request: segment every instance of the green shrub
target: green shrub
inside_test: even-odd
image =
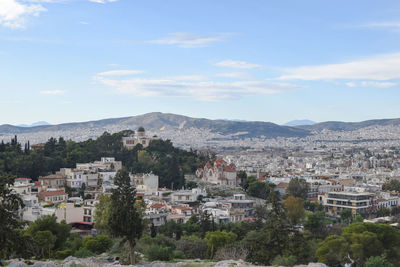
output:
[[[186,258],[184,252],[179,250],[175,250],[174,252],[173,250],[173,258],[176,259],[184,259]]]
[[[207,258],[207,245],[205,241],[199,237],[193,236],[186,237],[184,236],[183,238],[176,242],[176,248],[184,253],[186,259],[196,259],[198,258],[203,259]]]
[[[385,259],[381,257],[377,256],[376,257],[372,256],[365,262],[365,267],[394,267],[394,265],[393,264],[389,262]]]
[[[296,264],[297,258],[294,256],[283,256],[277,255],[272,262],[272,265],[275,266],[287,266],[291,267],[295,265]]]
[[[55,257],[57,258],[55,259],[59,259],[61,260],[66,258],[67,257],[72,255],[72,251],[69,249],[65,249],[67,250],[57,251],[56,252]]]
[[[80,248],[79,250],[74,253],[74,256],[78,258],[85,258],[95,256],[95,254],[89,250],[85,248]]]
[[[112,241],[108,236],[104,235],[98,235],[100,236],[92,237],[87,237],[87,238],[83,240],[83,247],[89,250],[94,253],[99,254],[100,254],[108,250],[112,245]]]
[[[160,234],[153,238],[148,235],[143,236],[139,241],[139,245],[144,248],[148,246],[155,245],[157,245],[165,247],[170,247],[174,250],[176,246],[176,240],[172,238],[168,237],[164,235]]]
[[[163,261],[168,261],[172,259],[173,257],[173,249],[170,247],[165,247],[157,245],[151,245],[145,249],[145,254],[146,258],[150,261],[154,261],[158,260]]]

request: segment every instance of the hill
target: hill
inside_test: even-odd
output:
[[[218,133],[225,136],[234,135],[238,138],[255,137],[264,136],[270,138],[281,136],[284,137],[303,137],[310,134],[308,130],[304,129],[278,125],[270,122],[252,121],[251,122],[241,121],[213,120],[201,118],[193,118],[180,115],[165,113],[155,112],[142,115],[130,117],[116,118],[85,122],[73,123],[68,123],[56,125],[45,125],[30,127],[21,127],[10,125],[0,125],[0,135],[6,136],[16,134],[37,134],[41,132],[51,132],[58,133],[66,131],[72,132],[87,131],[100,131],[100,133],[107,131],[131,129],[134,130],[141,126],[153,132],[157,132],[165,130],[180,130],[191,129],[206,130],[214,133]]]
[[[400,119],[378,119],[374,120],[370,120],[359,122],[350,122],[330,121],[324,122],[313,124],[315,125],[308,125],[298,126],[298,128],[314,131],[320,131],[326,129],[326,130],[341,131],[351,131],[360,129],[373,126],[379,126],[400,125]]]
[[[287,126],[292,126],[290,127],[297,126],[308,125],[312,125],[316,124],[316,122],[309,120],[293,120],[288,122],[282,125]]]

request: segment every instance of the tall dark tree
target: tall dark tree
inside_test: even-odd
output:
[[[18,210],[24,206],[22,200],[18,195],[13,193],[9,186],[13,184],[15,178],[8,174],[2,174],[0,177],[0,257],[6,259],[7,251],[13,247],[15,241],[17,241],[19,236],[16,230],[21,227],[21,223],[18,216]]]
[[[130,262],[133,266],[135,262],[135,257],[134,252],[137,239],[141,237],[143,229],[143,226],[141,214],[135,207],[136,197],[136,189],[131,184],[129,175],[127,171],[124,169],[119,171],[115,177],[114,181],[117,188],[112,190],[109,221],[109,227],[111,234],[117,237],[122,237],[128,241],[130,250]]]
[[[306,199],[308,194],[308,191],[309,187],[306,181],[303,179],[293,178],[295,179],[291,179],[288,185],[287,189],[287,193],[292,196],[295,197]]]

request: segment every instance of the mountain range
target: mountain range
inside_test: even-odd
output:
[[[316,124],[316,122],[309,120],[293,120],[288,122],[282,125],[287,126],[291,126],[291,127],[307,125],[312,125]]]
[[[227,138],[232,138],[239,139],[243,138],[262,137],[270,138],[281,137],[303,137],[311,135],[313,131],[320,131],[325,129],[339,131],[349,131],[371,126],[400,125],[400,119],[391,119],[371,120],[360,122],[346,122],[332,121],[317,123],[311,125],[311,121],[300,121],[290,124],[294,126],[279,125],[270,122],[256,121],[243,121],[213,120],[202,118],[197,118],[167,113],[154,112],[142,115],[127,117],[106,119],[94,121],[71,123],[67,123],[55,125],[43,125],[27,127],[15,126],[7,124],[0,125],[0,136],[7,137],[14,135],[21,135],[28,136],[32,135],[41,136],[62,136],[78,136],[82,138],[93,138],[98,136],[105,131],[114,132],[128,129],[135,130],[141,126],[153,133],[159,133],[163,131],[198,131],[214,133]],[[297,125],[302,122],[309,125]]]
[[[49,132],[50,131],[58,132],[66,130],[70,131],[72,130],[77,131],[85,129],[105,128],[103,129],[111,128],[130,129],[134,130],[141,126],[153,132],[164,130],[179,130],[192,128],[197,129],[206,129],[212,132],[224,135],[238,135],[242,137],[254,137],[263,136],[272,138],[280,136],[285,137],[301,137],[309,135],[309,130],[304,129],[278,125],[270,122],[252,121],[239,121],[213,120],[201,118],[193,118],[185,116],[166,113],[154,112],[138,116],[118,118],[106,119],[95,121],[73,123],[69,123],[54,125],[45,125],[30,127],[22,127],[5,124],[0,126],[0,135],[35,133],[43,131]]]
[[[31,127],[40,126],[47,125],[51,125],[51,124],[45,121],[40,121],[30,124],[22,124],[16,125],[19,127]]]

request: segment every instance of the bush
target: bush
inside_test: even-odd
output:
[[[198,237],[194,236],[190,236],[188,237],[184,237],[180,240],[176,242],[176,248],[184,253],[185,257],[185,258],[190,259],[197,259],[195,258],[203,259],[207,258],[207,246],[206,242],[202,239]]]
[[[175,250],[174,252],[173,250],[173,258],[176,259],[184,259],[186,258],[184,252],[179,250]]]
[[[371,256],[365,263],[365,267],[394,267],[394,265],[386,260],[387,259],[382,258],[378,256],[374,257],[375,256]]]
[[[158,260],[163,261],[168,261],[172,259],[173,257],[173,249],[170,247],[165,247],[158,245],[151,245],[145,249],[145,254],[146,258],[150,261],[154,261]]]
[[[89,250],[85,248],[80,248],[79,250],[74,253],[74,256],[78,258],[85,258],[95,256],[95,254]]]
[[[170,238],[161,234],[153,238],[148,235],[143,236],[139,241],[138,244],[138,250],[144,253],[145,248],[152,245],[157,245],[165,247],[171,247],[173,251],[174,250],[176,246],[176,240],[172,238]]]
[[[287,266],[291,267],[295,265],[297,260],[295,256],[283,256],[277,255],[272,262],[272,265],[275,266]]]
[[[112,245],[112,241],[108,236],[104,235],[98,235],[100,236],[93,237],[89,237],[83,240],[83,247],[89,250],[94,253],[99,254],[100,254],[108,250]]]
[[[66,258],[67,257],[72,255],[72,251],[69,249],[65,249],[67,250],[57,251],[56,252],[55,257],[57,258],[55,259],[59,259],[61,260]]]
[[[239,242],[229,244],[217,250],[217,251],[215,255],[215,259],[220,261],[225,260],[235,259],[235,260],[239,259],[246,260],[247,256],[249,255],[249,251],[247,247]]]
[[[65,244],[65,248],[70,249],[72,252],[72,254],[76,251],[80,249],[82,245],[82,238],[76,233],[72,233],[68,239]]]

